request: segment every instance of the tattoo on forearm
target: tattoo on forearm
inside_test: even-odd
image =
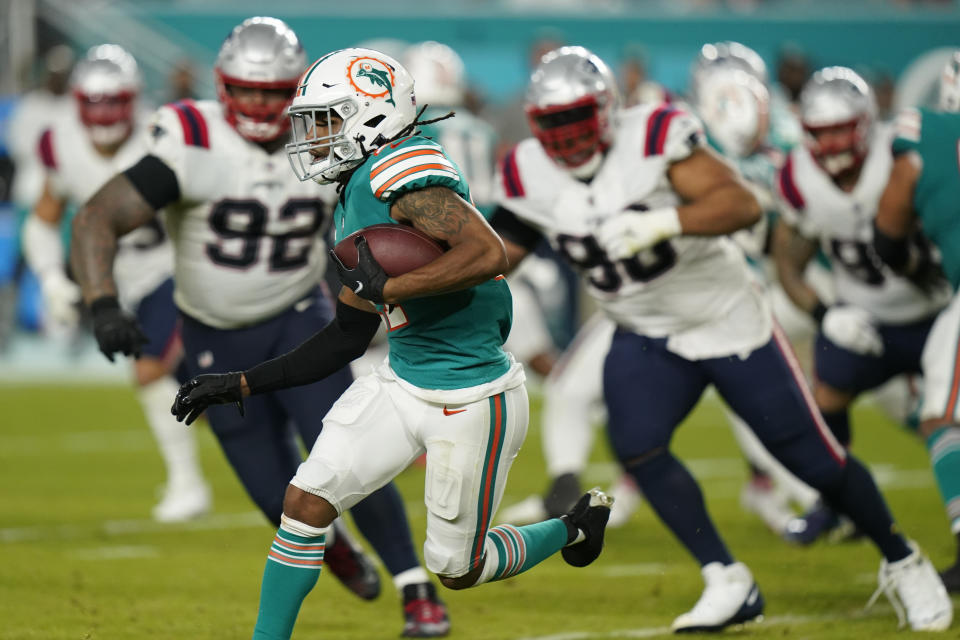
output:
[[[464,201],[454,192],[449,189],[441,187],[429,187],[405,194],[397,200],[395,205],[403,216],[425,232],[437,238],[446,239],[458,235],[468,221],[470,212]]]
[[[113,276],[113,264],[117,249],[117,241],[120,237],[152,219],[157,214],[131,184],[127,178],[121,175],[111,179],[82,207],[73,221],[71,263],[75,276],[83,289],[84,297],[87,302],[106,295],[116,295],[117,291]]]

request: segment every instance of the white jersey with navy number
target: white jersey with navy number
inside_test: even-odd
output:
[[[159,108],[152,125],[150,152],[169,166],[178,178],[181,200],[167,208],[167,226],[175,248],[175,303],[188,315],[214,328],[234,328],[257,323],[279,314],[303,298],[321,279],[327,262],[323,234],[336,201],[335,186],[322,187],[311,181],[301,183],[291,170],[283,147],[271,154],[240,136],[225,119],[221,105],[215,101],[183,101]]]
[[[680,204],[666,174],[670,164],[685,158],[705,144],[702,126],[695,117],[670,105],[638,105],[620,114],[616,138],[596,176],[587,184],[576,179],[549,159],[537,139],[526,139],[507,154],[501,168],[500,203],[530,225],[538,228],[570,263],[580,270],[588,291],[618,325],[650,337],[668,337],[668,348],[690,360],[746,353],[770,340],[771,315],[739,248],[729,237],[679,237],[663,242],[626,260],[610,260],[594,235],[599,225],[613,216]]]
[[[130,167],[144,155],[147,144],[146,128],[136,128],[127,141],[110,158],[99,155],[82,126],[72,118],[58,122],[42,133],[38,143],[38,152],[55,196],[77,206],[82,205],[116,174]],[[161,221],[158,219],[125,235],[119,240],[113,271],[120,301],[127,308],[136,307],[140,300],[154,290],[172,275],[172,250]]]
[[[903,324],[931,316],[946,304],[946,296],[926,294],[906,279],[897,275],[873,256],[871,248],[873,222],[892,167],[891,132],[887,127],[878,128],[872,136],[869,153],[865,159],[856,185],[850,193],[840,189],[820,167],[805,147],[799,146],[793,149],[780,173],[777,183],[784,219],[802,235],[819,242],[833,264],[834,282],[838,301],[864,309],[882,323]]]

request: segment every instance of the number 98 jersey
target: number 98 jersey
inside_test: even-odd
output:
[[[802,235],[821,244],[823,250],[830,258],[837,297],[839,301],[864,309],[879,321],[888,324],[907,324],[933,315],[946,304],[950,294],[945,289],[926,293],[873,258],[871,246],[873,223],[881,196],[888,180],[893,162],[891,150],[892,132],[886,127],[877,127],[870,141],[869,151],[864,161],[855,187],[849,192],[842,190],[816,162],[806,147],[798,146],[792,150],[778,176],[777,185],[783,219]]]
[[[683,159],[705,144],[701,123],[693,116],[668,104],[635,106],[620,113],[615,140],[595,177],[588,183],[581,182],[555,164],[534,137],[523,141],[507,154],[502,164],[499,203],[526,223],[540,230],[557,250],[580,272],[589,293],[618,325],[649,337],[669,337],[668,348],[692,360],[752,350],[770,339],[770,315],[749,271],[742,252],[729,237],[675,237],[623,260],[610,260],[594,233],[603,222],[622,213],[651,210],[680,204],[667,175],[669,164]]]
[[[335,187],[299,181],[291,170],[283,146],[272,154],[241,137],[225,119],[219,101],[183,101],[161,107],[154,117],[150,133],[150,153],[162,160],[176,175],[181,199],[166,209],[166,225],[175,249],[175,302],[184,313],[214,328],[228,329],[254,324],[279,314],[298,301],[320,282],[326,265],[324,235],[336,198]]]

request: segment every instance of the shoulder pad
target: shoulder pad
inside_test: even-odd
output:
[[[41,134],[37,142],[37,153],[44,167],[48,169],[55,170],[57,167],[56,155],[54,150],[53,137],[53,128],[47,128]]]
[[[797,185],[794,173],[794,153],[791,152],[787,157],[786,161],[780,170],[777,179],[777,188],[782,198],[795,210],[799,212],[805,208],[805,201]]]
[[[432,186],[456,187],[460,182],[459,171],[436,142],[417,136],[412,136],[382,147],[374,154],[369,176],[371,189],[375,197],[386,202],[392,202],[401,192]]]
[[[501,185],[503,192],[508,198],[521,197],[525,196],[525,191],[517,161],[517,153],[519,145],[514,145],[505,155],[500,165],[500,175]]]
[[[669,103],[664,103],[652,111],[648,117],[646,124],[643,154],[645,157],[663,155],[670,161],[680,160],[688,156],[695,149],[705,144],[705,137],[702,125],[695,116]]]
[[[164,105],[175,113],[182,131],[184,141],[186,145],[206,148],[210,147],[208,127],[204,116],[192,100],[186,99]]]

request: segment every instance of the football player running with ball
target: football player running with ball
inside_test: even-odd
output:
[[[605,363],[603,383],[612,448],[656,513],[701,565],[706,587],[696,606],[673,621],[674,631],[715,630],[759,616],[765,603],[747,566],[735,560],[712,523],[696,480],[669,450],[671,436],[710,383],[783,465],[848,516],[872,539],[882,553],[881,588],[900,596],[913,629],[943,630],[952,622],[952,605],[937,574],[915,546],[900,535],[868,470],[839,444],[820,415],[785,337],[775,324],[761,291],[753,284],[743,254],[726,235],[756,222],[762,210],[733,169],[706,147],[700,121],[671,105],[643,105],[620,111],[615,81],[605,62],[582,47],[563,47],[545,56],[530,78],[527,109],[534,135],[508,153],[503,166],[504,199],[492,222],[505,238],[510,264],[515,264],[544,234],[582,273],[589,292],[618,325]]]
[[[438,259],[405,274],[387,278],[361,233],[357,238],[358,265],[350,270],[338,262],[342,283],[334,322],[289,353],[242,372],[197,377],[182,387],[173,408],[179,417],[191,420],[212,403],[242,404],[245,397],[309,383],[329,375],[363,353],[383,318],[388,330],[389,360],[372,373],[357,379],[327,414],[316,444],[289,484],[281,524],[268,554],[254,639],[290,638],[301,603],[318,579],[323,560],[325,536],[338,515],[396,476],[426,452],[425,502],[427,506],[426,564],[448,588],[461,589],[517,575],[557,552],[574,567],[589,564],[600,554],[610,500],[596,489],[584,495],[567,515],[524,527],[489,526],[504,492],[507,474],[526,434],[529,410],[523,368],[501,347],[512,325],[510,291],[501,274],[508,266],[501,241],[470,202],[470,191],[462,175],[437,143],[418,135],[413,79],[396,60],[373,50],[355,48],[331,52],[305,71],[290,109],[295,139],[288,147],[292,165],[300,179],[339,184],[340,196],[333,222],[337,240],[375,224],[407,224],[423,232],[448,248]]]
[[[120,235],[156,219],[158,209],[164,209],[175,253],[175,301],[181,312],[183,340],[190,374],[217,373],[247,368],[291,349],[333,320],[333,309],[326,292],[318,286],[327,265],[323,232],[329,228],[336,190],[303,184],[291,173],[283,147],[290,137],[287,109],[308,61],[296,33],[280,20],[258,16],[244,21],[224,40],[215,65],[219,101],[181,101],[160,108],[153,121],[148,152],[133,167],[114,177],[80,210],[74,224],[73,264],[87,302],[96,308],[116,293],[111,269]],[[251,498],[275,526],[280,525],[286,486],[302,460],[299,438],[310,449],[322,428],[321,418],[353,380],[344,361],[322,382],[296,389],[265,394],[246,402],[245,417],[228,407],[212,407],[207,413],[213,433]],[[405,633],[423,637],[447,634],[451,623],[416,555],[401,497],[392,483],[381,488],[351,511],[357,525],[384,562],[404,600]],[[377,569],[348,541],[345,527],[330,536],[325,557],[333,572],[362,599],[376,598],[380,589]],[[120,337],[134,342],[138,334],[134,319],[124,316],[118,319]],[[122,338],[115,349],[127,348]]]
[[[958,546],[958,561],[940,575],[950,592],[960,592],[960,475],[956,471],[960,458],[960,359],[960,295],[956,294],[960,286],[960,184],[957,161],[960,144],[960,51],[955,51],[941,77],[939,111],[908,108],[897,117],[893,146],[894,162],[875,220],[874,247],[884,262],[913,280],[928,280],[930,269],[929,256],[917,251],[916,243],[910,241],[918,226],[940,251],[943,270],[953,290],[953,297],[934,321],[922,352],[923,386],[920,433],[926,440],[936,478]]]

